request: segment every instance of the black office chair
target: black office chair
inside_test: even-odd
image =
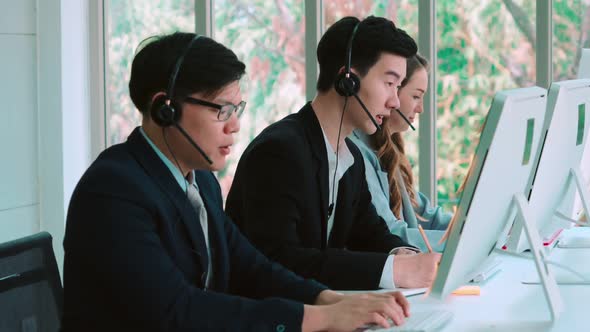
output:
[[[40,233],[5,243],[0,244],[0,331],[39,332],[54,332],[59,330],[61,316],[63,308],[63,291],[58,269],[52,246],[52,236],[46,232]]]

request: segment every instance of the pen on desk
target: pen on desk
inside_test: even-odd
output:
[[[429,253],[433,253],[433,250],[422,227],[421,225],[418,225],[418,228],[421,235],[429,252]]]
[[[481,283],[490,279],[499,272],[502,270],[499,266],[496,266],[487,271],[485,271],[475,276],[472,280],[475,283]]]

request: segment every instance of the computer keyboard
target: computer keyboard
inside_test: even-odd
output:
[[[452,312],[445,310],[431,310],[433,311],[412,312],[410,317],[405,317],[405,323],[401,326],[392,326],[389,328],[383,328],[377,325],[366,326],[359,330],[362,331],[396,332],[433,332],[438,331],[451,320],[453,315]],[[390,319],[389,323],[393,325],[392,321]]]

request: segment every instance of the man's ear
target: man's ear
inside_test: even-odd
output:
[[[150,103],[151,104],[153,104],[154,101],[161,96],[165,96],[166,94],[166,92],[162,91],[160,91],[156,93],[152,96]]]
[[[158,102],[163,102],[163,100],[166,95],[166,93],[162,91],[158,91],[160,92],[157,92],[152,96],[148,105],[146,105],[146,110],[144,114],[146,115],[142,121],[142,123],[146,120],[151,120],[153,108],[154,108],[154,104],[158,99]]]
[[[166,92],[162,91],[158,91],[160,92],[156,92],[151,98],[149,105],[147,105],[148,112],[151,112],[151,110],[156,100],[159,100],[159,102],[163,101],[164,97],[167,95]]]
[[[345,66],[341,66],[339,70],[338,69],[338,74],[340,74],[345,73],[346,69],[346,67]],[[351,73],[353,73],[360,78],[359,74],[358,73],[354,68],[355,67],[351,67]]]

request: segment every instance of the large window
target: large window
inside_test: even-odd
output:
[[[590,48],[590,1],[586,0],[553,0],[553,49],[552,53],[553,61],[553,77],[554,81],[573,79],[577,78],[579,72],[577,72],[582,48]]]
[[[465,177],[479,138],[479,134],[495,93],[501,90],[534,85],[536,76],[535,67],[535,2],[526,0],[485,0],[479,1],[458,0],[454,1],[438,1],[436,6],[437,26],[437,102],[437,161],[436,165],[437,175],[438,203],[450,210],[458,201],[458,190]]]
[[[417,38],[418,26],[418,0],[396,0],[392,1],[384,0],[367,0],[357,1],[335,0],[324,0],[325,22],[325,28],[327,28],[340,19],[346,16],[355,16],[362,19],[370,15],[380,16],[390,18],[398,27],[407,31],[412,37]]]
[[[177,31],[195,31],[194,0],[146,0],[140,1],[110,0],[108,2],[107,29],[108,39],[107,46],[107,110],[106,122],[107,146],[124,141],[134,128],[140,124],[141,116],[139,112],[134,106],[129,96],[128,85],[132,60],[135,53],[135,49],[141,41],[150,36]]]
[[[431,65],[436,78],[436,154],[419,156],[425,161],[436,158],[436,180],[439,202],[449,211],[458,201],[458,188],[464,179],[478,140],[480,130],[495,93],[500,90],[535,85],[538,69],[540,78],[551,69],[536,64],[536,47],[543,44],[536,41],[536,1],[522,0],[435,0],[436,24],[435,46],[438,62]],[[305,103],[306,79],[306,63],[317,59],[305,59],[305,3],[313,3],[300,0],[265,1],[261,0],[212,0],[211,20],[213,37],[233,50],[247,66],[247,75],[243,81],[243,95],[248,104],[241,123],[241,130],[226,168],[217,173],[225,195],[230,185],[237,162],[247,144],[266,126],[299,109]],[[132,57],[139,42],[148,36],[176,31],[195,31],[195,20],[203,19],[208,13],[195,13],[196,0],[149,0],[141,1],[103,0],[108,4],[106,50],[107,110],[105,119],[106,143],[110,145],[123,141],[134,127],[140,123],[141,117],[129,99],[127,87]],[[552,0],[552,38],[553,80],[576,78],[581,47],[590,47],[590,0]],[[324,13],[322,31],[344,16],[364,17],[374,15],[389,18],[418,41],[419,0],[323,0],[322,5]],[[418,128],[417,132],[408,132],[404,135],[408,156],[414,168],[415,180],[418,181]]]
[[[214,38],[234,51],[246,65],[247,74],[242,85],[242,92],[248,104],[241,121],[241,128],[226,167],[217,174],[225,197],[230,187],[237,163],[245,148],[262,129],[291,113],[298,111],[305,104],[305,26],[303,0],[289,0],[273,2],[261,0],[216,0],[214,4]]]

